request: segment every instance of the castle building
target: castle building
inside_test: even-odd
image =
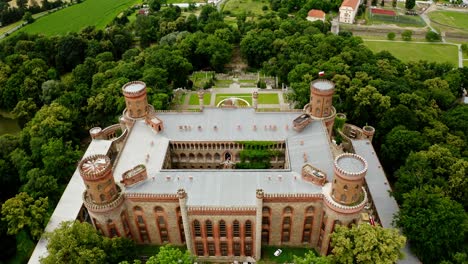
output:
[[[146,85],[142,82],[130,82],[122,87],[126,108],[117,124],[104,129],[94,128],[90,130],[92,141],[90,147],[100,146],[100,154],[89,150],[77,167],[85,187],[82,197],[84,205],[94,227],[107,237],[121,236],[131,238],[141,244],[164,244],[185,245],[189,251],[203,261],[228,262],[237,261],[250,262],[261,259],[261,245],[310,247],[325,255],[330,251],[330,235],[337,224],[347,226],[358,223],[364,208],[368,203],[368,193],[364,185],[368,166],[367,160],[357,154],[332,151],[331,137],[336,111],[332,104],[334,83],[320,78],[311,83],[310,101],[301,112],[259,112],[254,108],[208,108],[201,105],[200,111],[182,113],[155,111],[146,98]],[[236,165],[250,161],[248,154],[251,149],[263,153],[275,153],[267,157],[268,169],[236,169]],[[348,126],[348,134],[372,139],[373,127],[363,130]]]

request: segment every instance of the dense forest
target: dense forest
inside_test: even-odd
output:
[[[120,18],[104,30],[89,28],[63,36],[46,37],[38,35],[17,34],[0,43],[0,109],[11,111],[20,121],[23,128],[19,134],[0,136],[0,202],[2,206],[0,228],[1,263],[16,254],[28,254],[33,240],[37,241],[87,144],[88,129],[95,126],[104,127],[115,122],[125,106],[120,87],[128,81],[141,80],[147,83],[150,103],[157,109],[168,109],[172,98],[172,89],[191,86],[187,76],[193,71],[209,69],[221,72],[229,61],[234,47],[238,47],[251,68],[276,77],[295,91],[291,96],[299,108],[307,103],[310,83],[319,71],[326,71],[326,77],[337,83],[334,104],[338,111],[348,114],[348,122],[361,126],[368,124],[376,127],[374,145],[385,168],[401,210],[395,220],[409,240],[416,255],[425,263],[467,263],[468,199],[468,106],[457,103],[463,87],[468,87],[468,69],[458,69],[448,64],[421,62],[403,63],[387,52],[373,54],[360,39],[347,31],[335,36],[329,32],[329,23],[306,21],[300,9],[296,16],[280,16],[281,12],[271,12],[255,20],[239,15],[235,26],[224,21],[223,14],[210,6],[204,6],[198,16],[183,14],[179,7],[168,7],[147,16],[139,15],[133,22]],[[278,9],[287,8],[285,1],[278,1]]]

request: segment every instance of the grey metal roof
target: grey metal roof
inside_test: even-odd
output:
[[[390,195],[391,189],[383,169],[372,145],[369,140],[353,140],[352,143],[356,154],[362,156],[368,163],[368,170],[365,179],[373,200],[376,210],[381,222],[381,225],[386,228],[396,228],[393,224],[393,217],[399,210],[396,200]],[[421,263],[414,254],[412,254],[407,243],[403,250],[405,257],[404,259],[399,261],[398,263],[408,264]]]
[[[74,173],[60,199],[45,229],[46,232],[51,232],[59,226],[61,222],[68,221],[73,221],[77,219],[80,210],[83,204],[81,197],[85,187],[82,179],[77,168]],[[107,140],[93,140],[88,147],[83,157],[84,158],[91,155],[98,154],[107,154],[112,142]],[[47,255],[47,239],[41,238],[38,242],[28,262],[30,264],[35,264],[39,263],[39,258]]]
[[[130,193],[175,194],[179,188],[184,188],[188,195],[187,205],[200,206],[241,206],[255,205],[255,190],[261,188],[267,193],[281,193],[285,194],[300,193],[320,193],[322,188],[301,179],[301,169],[307,157],[307,162],[326,173],[330,180],[333,175],[333,159],[329,146],[328,134],[322,122],[315,121],[299,133],[292,129],[292,122],[300,113],[281,112],[273,113],[257,113],[253,108],[226,109],[206,109],[200,113],[158,113],[158,117],[164,122],[164,131],[157,134],[141,120],[137,121],[128,136],[127,142],[115,167],[114,174],[116,181],[120,181],[123,173],[137,165],[142,164],[146,165],[149,176],[148,180],[125,190]],[[161,170],[168,146],[170,140],[179,141],[225,141],[260,140],[286,140],[291,169],[282,170]],[[211,195],[205,195],[209,189]],[[148,154],[150,159],[145,160]]]
[[[321,90],[329,90],[334,88],[333,84],[331,82],[327,81],[317,81],[313,83],[313,86],[318,89]]]
[[[357,173],[361,171],[365,168],[365,164],[360,160],[352,156],[343,156],[337,160],[337,163],[340,168],[347,172],[353,173]]]

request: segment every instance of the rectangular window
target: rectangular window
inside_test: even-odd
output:
[[[202,242],[196,242],[195,244],[196,248],[196,252],[198,256],[203,256],[204,254],[204,246]]]
[[[252,242],[245,242],[244,246],[245,244],[244,252],[246,256],[252,256]]]
[[[137,215],[137,218],[138,224],[144,224],[144,220],[142,216],[141,215]]]
[[[240,242],[234,242],[233,246],[234,256],[240,256],[241,252],[241,247]]]
[[[228,246],[227,242],[222,242],[220,243],[221,255],[224,256],[228,256]]]
[[[208,245],[208,252],[209,256],[215,256],[215,246],[214,242],[209,242]]]

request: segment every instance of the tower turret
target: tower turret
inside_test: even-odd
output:
[[[252,102],[253,102],[252,104],[254,109],[257,109],[258,105],[258,91],[256,90],[254,90],[252,94]]]
[[[310,86],[310,97],[309,110],[309,114],[317,118],[322,118],[330,116],[332,113],[332,96],[333,98],[335,84],[329,80],[323,79],[317,79],[312,82]]]
[[[359,155],[348,153],[340,154],[335,160],[334,165],[334,179],[332,184],[331,197],[336,202],[345,205],[350,205],[360,201],[362,197],[363,193],[362,187],[368,166],[366,161]]]
[[[146,84],[140,81],[135,81],[124,84],[122,88],[123,93],[125,97],[126,107],[126,112],[129,118],[141,118],[146,116],[148,107],[147,99]]]
[[[114,180],[111,162],[108,156],[104,155],[92,155],[82,160],[79,165],[79,172],[86,186],[85,198],[88,202],[99,205],[110,203],[116,199],[118,195],[117,187]]]

